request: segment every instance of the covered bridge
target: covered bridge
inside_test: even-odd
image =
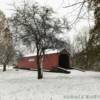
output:
[[[59,52],[46,54],[44,57],[43,64],[43,70],[51,71],[52,70],[57,69],[55,68],[60,67],[66,69],[70,68],[70,56],[69,52],[65,49]],[[26,57],[22,57],[18,62],[16,65],[17,68],[28,69],[33,70],[37,70],[36,57],[37,56],[30,56]]]

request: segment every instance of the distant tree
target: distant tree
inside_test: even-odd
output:
[[[65,4],[69,4],[65,6],[66,10],[67,8],[71,8],[72,10],[70,17],[71,15],[72,17],[72,13],[75,13],[75,16],[72,21],[70,25],[74,26],[77,23],[81,20],[85,19],[86,20],[87,20],[90,31],[89,34],[89,38],[87,44],[86,49],[84,49],[84,50],[80,52],[80,48],[79,47],[79,52],[77,52],[76,57],[78,62],[76,63],[79,63],[80,62],[81,64],[81,60],[83,63],[84,64],[88,64],[84,67],[88,67],[89,69],[93,69],[93,67],[95,64],[97,68],[98,67],[100,70],[99,65],[100,67],[99,61],[100,63],[100,0],[77,0],[73,3],[74,2],[67,3]],[[73,46],[74,48],[72,49],[77,50],[75,46]],[[94,26],[93,25],[93,24],[91,25],[91,22],[94,22]],[[83,45],[81,45],[81,50],[83,47]],[[75,39],[74,44],[76,41]],[[77,46],[80,47],[80,45]],[[85,60],[87,61],[83,62]],[[91,12],[92,10],[92,14]],[[90,27],[92,26],[94,27]],[[81,40],[80,42],[82,42]],[[83,56],[84,55],[86,56]],[[87,62],[89,63],[86,63]]]
[[[7,47],[3,46],[5,45],[0,44],[0,62],[3,66],[3,71],[6,71],[6,67],[12,60],[13,62],[13,58],[15,54],[13,47],[9,47],[11,46]]]
[[[12,65],[13,63],[14,67],[18,67],[16,65],[18,62],[23,56],[22,52],[19,50],[14,49],[14,52],[13,61]]]
[[[23,56],[22,52],[18,50],[16,52],[16,56],[15,57],[16,61],[19,61]]]
[[[0,10],[0,38],[1,36],[0,40],[1,42],[2,36],[2,32],[4,31],[5,23],[4,25],[5,21],[5,17],[4,13]]]
[[[77,66],[78,64],[79,68],[80,66],[84,66],[86,70],[87,68],[88,70],[89,64],[89,50],[88,46],[89,34],[88,32],[82,32],[84,33],[80,32],[79,35],[78,33],[75,39],[75,43],[76,51],[75,49],[76,52],[74,54],[74,58],[76,62],[75,62]]]
[[[8,21],[2,11],[0,11],[0,62],[3,66],[3,71],[6,71],[6,66],[12,59],[14,55],[14,50],[12,44],[12,37],[9,29],[8,22]]]
[[[95,25],[94,26],[90,31],[90,36],[88,45],[90,50],[90,54],[91,58],[94,58],[92,59],[91,60],[92,64],[93,64],[98,61],[99,63],[100,59],[100,0],[90,0],[92,1],[89,0],[89,8],[93,10],[94,10]]]
[[[31,6],[27,4],[24,1],[24,5],[20,8],[18,7],[17,6],[15,10],[15,14],[12,18],[12,21],[15,28],[16,26],[16,30],[17,36],[18,34],[21,40],[22,38],[22,41],[28,45],[33,44],[36,49],[37,55],[37,60],[36,58],[38,73],[38,79],[42,79],[43,77],[42,66],[42,62],[45,54],[45,50],[49,48],[53,48],[52,49],[64,47],[66,44],[66,42],[58,38],[57,37],[58,34],[62,33],[64,29],[67,22],[67,20],[65,23],[65,20],[58,19],[54,17],[53,16],[54,11],[50,8],[44,7],[39,7],[38,4],[34,4]]]
[[[100,59],[100,51],[99,53],[100,49],[100,0],[84,0],[80,1],[77,1],[74,3],[65,7],[65,8],[72,7],[73,7],[73,10],[76,5],[76,7],[79,5],[78,9],[77,7],[78,10],[77,16],[73,23],[74,24],[80,20],[78,19],[84,19],[84,17],[85,15],[89,17],[86,17],[88,22],[91,22],[90,20],[91,18],[91,14],[90,16],[89,11],[93,11],[94,15],[94,26],[91,30],[91,27],[90,30],[89,35],[90,35],[88,43],[88,49],[89,53],[88,53],[90,57],[90,58],[94,58],[92,59],[91,60],[91,65],[98,61],[99,63]],[[85,8],[88,9],[84,12],[86,13],[84,13],[83,9]],[[91,26],[90,23],[89,24],[89,26]]]

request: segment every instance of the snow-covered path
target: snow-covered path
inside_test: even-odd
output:
[[[0,71],[0,100],[100,100],[100,73],[98,72],[82,72],[74,70],[71,71],[71,74],[56,73],[44,72],[44,79],[40,80],[37,80],[37,72],[33,71],[21,70],[17,71],[13,70],[8,70],[10,71],[4,72]]]

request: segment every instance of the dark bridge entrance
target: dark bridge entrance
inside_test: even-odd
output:
[[[65,54],[60,54],[59,59],[59,66],[63,68],[69,68],[70,66],[69,59],[69,55]]]

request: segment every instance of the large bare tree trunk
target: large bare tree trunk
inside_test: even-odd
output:
[[[6,71],[6,64],[3,64],[3,72]]]
[[[42,63],[40,63],[42,76],[43,76],[43,67],[44,55],[41,57],[41,61],[40,62]]]
[[[42,79],[43,77],[43,75],[40,62],[40,58],[37,54],[37,66],[38,70],[37,68],[38,72],[38,79]]]

